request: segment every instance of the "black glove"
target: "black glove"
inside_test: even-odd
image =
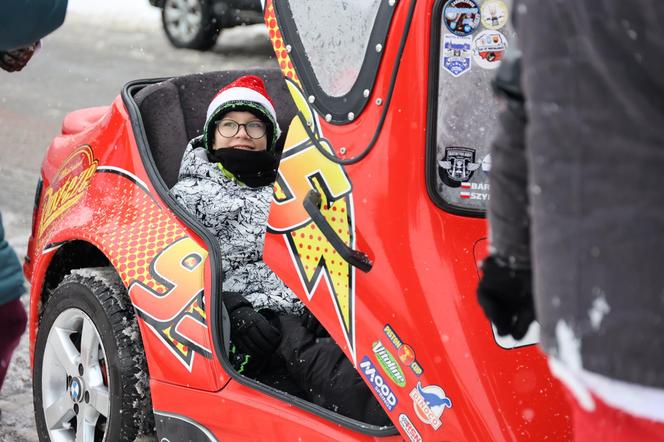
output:
[[[230,317],[231,323],[231,340],[239,349],[243,353],[258,357],[264,357],[273,353],[280,342],[281,338],[281,334],[278,329],[271,324],[265,316],[254,310],[253,306],[240,293],[225,292],[222,296]]]
[[[318,338],[329,337],[329,334],[326,329],[322,326],[318,320],[310,311],[306,311],[302,318],[302,324],[311,332]]]
[[[0,68],[6,71],[11,72],[20,71],[29,62],[37,47],[37,43],[29,46],[22,48],[5,51],[0,51]]]
[[[490,256],[483,261],[483,274],[477,290],[478,300],[486,315],[496,327],[499,336],[511,335],[516,340],[522,339],[528,331],[530,325],[535,319],[534,303],[532,293],[532,273],[530,269],[516,270],[509,268],[506,262],[494,256]]]

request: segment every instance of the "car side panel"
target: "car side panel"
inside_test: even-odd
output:
[[[286,406],[279,400],[233,381],[219,392],[198,391],[152,380],[151,387],[159,439],[204,441],[208,440],[231,441],[315,441],[319,442],[358,441],[369,441],[396,442],[402,440],[400,436],[376,437],[361,434],[331,423],[324,419],[295,406]],[[164,425],[159,422],[164,416],[172,420],[181,420],[189,429],[187,436],[193,434],[199,438],[184,439],[175,435],[183,426]]]
[[[219,390],[229,379],[214,355],[204,305],[210,306],[209,291],[205,292],[204,269],[209,256],[201,242],[182,225],[159,198],[147,180],[121,99],[117,99],[108,113],[92,128],[76,135],[57,139],[46,157],[43,168],[44,188],[37,220],[34,254],[31,258],[35,265],[31,310],[35,311],[39,298],[42,278],[49,260],[40,257],[53,246],[66,241],[83,240],[97,246],[108,258],[126,286],[138,316],[151,378],[207,390]]]

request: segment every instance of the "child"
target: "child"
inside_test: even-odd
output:
[[[181,165],[178,183],[170,190],[176,200],[197,217],[217,238],[222,254],[224,301],[231,315],[232,341],[243,352],[257,357],[271,355],[280,341],[280,333],[268,320],[256,311],[268,310],[275,313],[303,313],[303,304],[262,261],[262,253],[278,160],[274,147],[280,133],[273,104],[260,78],[253,76],[245,76],[239,78],[221,90],[209,105],[202,136],[192,140],[186,148]]]

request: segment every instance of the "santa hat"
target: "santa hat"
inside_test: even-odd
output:
[[[274,105],[266,90],[262,79],[256,76],[250,75],[240,77],[221,89],[212,100],[208,106],[204,131],[204,145],[209,149],[214,141],[215,124],[225,114],[232,111],[247,111],[252,113],[262,120],[267,126],[268,150],[272,149],[281,133],[277,120]]]

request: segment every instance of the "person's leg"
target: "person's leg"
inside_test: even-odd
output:
[[[14,349],[18,346],[21,336],[25,330],[27,321],[27,314],[19,298],[0,306],[0,388],[1,390],[9,365]]]
[[[578,401],[569,391],[565,390],[568,400],[572,407],[573,417],[573,433],[575,442],[588,442],[592,441],[615,442],[635,441],[644,442],[664,441],[664,423],[654,421],[637,417],[612,407],[604,403],[596,396],[592,395],[596,408],[592,411],[588,411],[579,405]]]
[[[299,385],[301,389],[309,393],[311,402],[351,418],[370,424],[384,426],[392,424],[365,383],[337,344],[330,339],[317,340],[314,334],[301,324],[301,318],[294,316],[279,316],[282,335],[282,341],[276,352],[286,360],[286,366],[291,376]]]
[[[308,395],[300,387],[290,375],[282,358],[275,354],[268,362],[266,366],[262,368],[262,370],[254,376],[254,379],[266,385],[295,396],[308,400]]]

